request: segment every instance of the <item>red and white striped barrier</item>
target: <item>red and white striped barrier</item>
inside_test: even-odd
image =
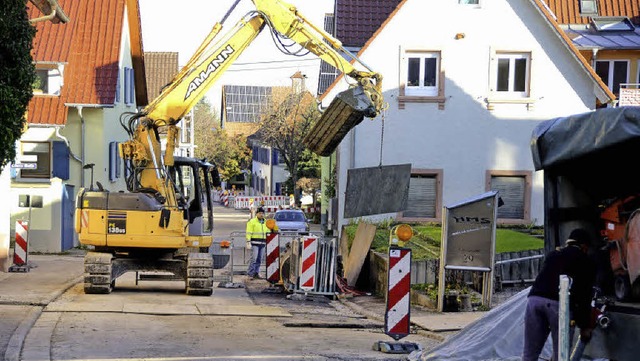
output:
[[[17,220],[15,228],[15,241],[13,262],[15,266],[22,266],[27,263],[28,247],[28,222]]]
[[[268,233],[266,239],[266,277],[267,281],[273,284],[280,283],[279,247],[279,237],[277,233]]]
[[[385,319],[385,333],[397,340],[408,335],[410,330],[410,292],[411,258],[411,248],[389,247],[389,254],[388,281],[388,289]]]
[[[315,284],[316,264],[316,257],[318,242],[317,237],[306,236],[303,239],[302,259],[301,261],[302,265],[300,275],[300,289],[309,291],[314,289]]]

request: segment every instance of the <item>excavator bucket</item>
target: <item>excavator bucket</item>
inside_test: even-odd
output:
[[[321,117],[305,137],[303,141],[311,151],[321,156],[330,156],[349,131],[361,122],[365,116],[373,119],[378,113],[376,107],[361,85],[349,89],[338,94],[324,111]]]

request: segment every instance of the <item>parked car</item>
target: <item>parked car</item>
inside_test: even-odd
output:
[[[295,209],[285,209],[276,211],[274,218],[279,231],[288,232],[309,232],[310,227],[308,222],[303,211]]]

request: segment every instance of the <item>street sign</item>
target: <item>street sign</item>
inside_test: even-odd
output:
[[[18,169],[37,169],[37,163],[13,163],[11,166],[11,168]]]

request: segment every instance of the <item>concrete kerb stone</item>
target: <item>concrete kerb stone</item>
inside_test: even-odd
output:
[[[367,317],[376,321],[384,323],[385,321],[384,317],[376,313],[366,309],[361,306],[346,299],[342,298],[337,298],[341,303],[350,308],[355,312],[363,315]],[[445,341],[446,337],[430,331],[419,328],[414,331],[419,335],[427,337],[440,342]]]
[[[80,276],[68,282],[60,289],[52,293],[46,301],[44,305],[35,306],[20,324],[10,338],[4,357],[4,361],[20,361],[20,354],[23,348],[25,339],[41,315],[45,307],[50,303],[54,301],[58,298],[70,288],[83,280],[84,276]],[[50,338],[47,342],[50,342]]]

